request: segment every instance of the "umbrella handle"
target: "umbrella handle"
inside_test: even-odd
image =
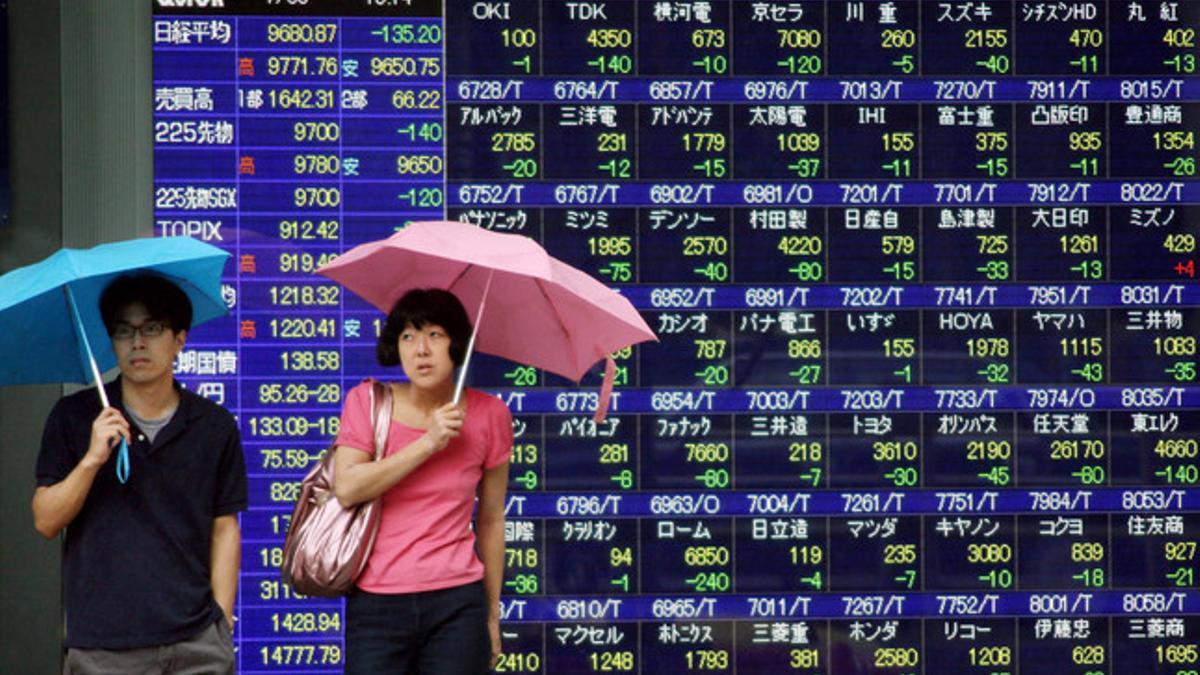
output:
[[[118,450],[116,461],[116,471],[118,480],[123,484],[127,482],[130,472],[130,454],[126,440],[122,437],[120,440],[120,446]]]
[[[466,353],[457,380],[452,402],[455,406],[459,404],[464,387],[466,376],[474,346],[476,337],[487,300],[493,275],[493,271],[489,270],[487,280],[467,347]]]

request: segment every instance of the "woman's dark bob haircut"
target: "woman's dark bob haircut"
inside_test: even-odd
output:
[[[151,320],[165,322],[173,332],[190,330],[193,314],[192,304],[186,294],[172,281],[154,273],[143,272],[118,277],[105,288],[100,298],[99,307],[102,319],[110,336],[114,332],[120,313],[135,302],[143,304]]]
[[[444,289],[412,289],[397,300],[389,314],[377,342],[376,349],[377,361],[384,366],[400,365],[398,346],[399,336],[408,325],[421,330],[426,324],[434,324],[444,329],[450,339],[449,355],[456,367],[463,363],[472,328],[465,309],[456,296]]]

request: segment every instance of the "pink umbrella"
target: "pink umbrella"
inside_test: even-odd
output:
[[[356,246],[317,271],[345,286],[382,311],[388,312],[399,297],[412,288],[438,287],[454,293],[468,310],[476,308],[473,335],[454,395],[457,402],[473,348],[578,381],[600,359],[608,360],[596,414],[597,421],[606,415],[615,369],[611,354],[630,345],[658,338],[627,299],[583,272],[550,256],[540,245],[524,235],[497,233],[470,224],[452,221],[415,222],[389,238]]]

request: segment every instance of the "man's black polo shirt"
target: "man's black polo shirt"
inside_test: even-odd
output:
[[[171,421],[160,431],[152,445],[131,421],[130,476],[126,485],[116,480],[116,450],[97,474],[82,510],[67,528],[63,567],[68,647],[119,649],[167,644],[193,636],[223,616],[211,593],[210,558],[213,519],[243,510],[247,503],[245,466],[237,425],[228,410],[176,385],[181,401]],[[60,399],[47,420],[37,464],[37,486],[49,486],[64,479],[87,452],[93,422],[102,407],[94,388]],[[122,410],[120,378],[106,386],[111,405]]]

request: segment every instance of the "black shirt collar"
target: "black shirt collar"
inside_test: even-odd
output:
[[[172,379],[172,384],[179,397],[178,407],[167,425],[159,431],[149,449],[152,451],[162,446],[180,434],[184,429],[187,422],[198,416],[201,412],[192,399],[193,394],[182,387],[178,380]],[[127,413],[127,409],[123,405],[121,377],[119,376],[112,381],[106,384],[105,388],[111,405]],[[126,414],[127,419],[132,423],[131,415]]]

